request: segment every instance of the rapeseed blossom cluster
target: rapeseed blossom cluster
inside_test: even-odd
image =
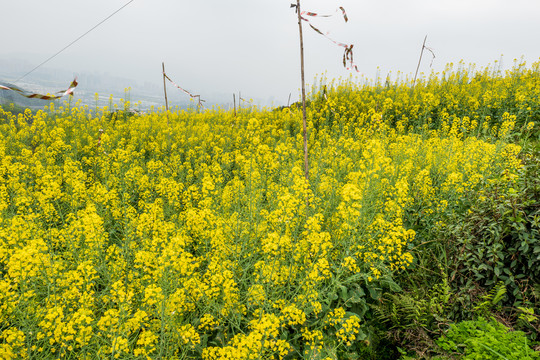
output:
[[[365,334],[363,313],[354,307],[379,283],[415,262],[411,252],[418,226],[444,226],[444,220],[463,205],[463,199],[490,181],[511,187],[520,172],[519,147],[505,142],[516,131],[535,131],[533,94],[538,97],[539,87],[528,71],[521,71],[497,78],[485,73],[469,80],[454,72],[443,81],[432,78],[417,85],[414,92],[400,84],[359,89],[349,82],[338,83],[324,98],[315,93],[308,109],[310,178],[304,178],[300,112],[295,107],[270,110],[245,109],[236,115],[227,110],[152,112],[136,115],[106,107],[91,110],[88,106],[52,105],[44,111],[15,115],[0,109],[0,358],[13,359],[29,357],[145,359],[162,358],[240,359],[337,358],[340,352],[359,344]],[[519,102],[518,113],[496,110],[507,101]],[[511,82],[518,95],[497,92]],[[492,92],[478,91],[489,80]]]

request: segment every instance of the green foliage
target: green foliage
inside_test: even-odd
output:
[[[518,318],[516,322],[517,327],[528,333],[533,340],[537,340],[539,333],[540,335],[540,316],[534,312],[534,308],[522,307],[518,307]]]
[[[457,355],[461,359],[487,360],[496,359],[509,359],[531,360],[540,358],[540,352],[533,351],[528,344],[527,338],[523,332],[517,331],[511,331],[502,324],[493,319],[489,320],[481,319],[474,321],[463,321],[455,325],[452,325],[446,334],[438,339],[437,343],[441,349],[453,355]]]
[[[432,289],[419,289],[419,291],[412,291],[400,293],[386,293],[381,300],[380,304],[372,306],[375,311],[378,322],[383,325],[387,337],[393,340],[402,352],[409,351],[421,356],[431,352],[436,347],[433,339],[441,335],[440,324],[449,323],[447,318],[448,306],[451,297],[450,288],[447,281],[443,280],[440,284],[435,285]]]
[[[523,158],[524,164],[517,179],[504,179],[515,183],[507,190],[502,190],[498,183],[488,185],[468,214],[455,219],[454,224],[448,227],[452,238],[449,246],[453,268],[451,275],[453,289],[469,296],[468,302],[472,301],[477,294],[481,294],[483,289],[491,289],[501,281],[507,289],[506,297],[502,300],[501,305],[511,306],[532,305],[536,307],[540,304],[538,294],[540,275],[540,200],[540,164],[538,154],[529,154]]]
[[[475,313],[483,316],[488,316],[491,310],[492,310],[499,305],[500,310],[500,303],[505,297],[507,291],[505,286],[503,282],[501,281],[487,294],[481,297],[483,301],[478,304],[473,308]]]

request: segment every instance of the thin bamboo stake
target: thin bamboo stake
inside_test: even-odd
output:
[[[296,10],[298,17],[299,34],[300,40],[300,49],[301,71],[302,93],[302,109],[303,121],[304,163],[304,173],[306,180],[307,184],[309,184],[309,170],[307,138],[307,131],[306,108],[305,79],[304,62],[304,50],[303,39],[302,22],[301,13],[300,0],[297,0]],[[309,198],[306,194],[306,217],[309,212]]]
[[[162,62],[163,81],[164,85],[164,93],[166,106],[167,128],[168,133],[167,138],[167,149],[171,149],[171,132],[169,116],[169,110],[167,94],[166,87],[166,75],[165,71],[164,62]]]
[[[305,177],[309,182],[309,166],[308,159],[307,136],[307,131],[306,108],[305,81],[304,58],[304,54],[303,37],[301,13],[300,0],[297,0],[297,5],[296,9],[298,17],[299,32],[300,38],[300,47],[301,69],[302,95],[302,103],[303,125],[304,154],[304,167]]]
[[[416,71],[412,86],[412,88],[414,88],[417,77],[417,76],[419,69],[423,54],[425,48],[425,44],[427,39],[427,34],[424,39],[419,60]]]
[[[164,66],[164,62],[162,62],[163,75],[164,91],[166,105],[166,109],[167,111],[169,110],[168,103],[166,87],[165,70]]]

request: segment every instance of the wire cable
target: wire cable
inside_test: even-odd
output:
[[[43,65],[48,62],[61,53],[74,44],[82,38],[102,24],[113,16],[119,12],[135,0],[130,0],[130,1],[114,12],[106,18],[86,32],[73,41],[62,49],[37,66],[15,81],[16,82],[20,81],[21,80],[30,74]]]

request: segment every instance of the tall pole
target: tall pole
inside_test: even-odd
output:
[[[301,9],[300,4],[300,0],[297,0],[297,4],[296,8],[298,17],[298,21],[300,40],[300,48],[301,70],[302,94],[302,103],[303,125],[304,154],[304,171],[306,180],[309,181],[309,169],[308,158],[307,135],[306,105],[305,84],[304,57],[303,35],[302,26]]]
[[[168,103],[166,87],[165,70],[164,66],[164,62],[162,62],[163,77],[164,91],[166,107],[167,112],[169,110]]]

